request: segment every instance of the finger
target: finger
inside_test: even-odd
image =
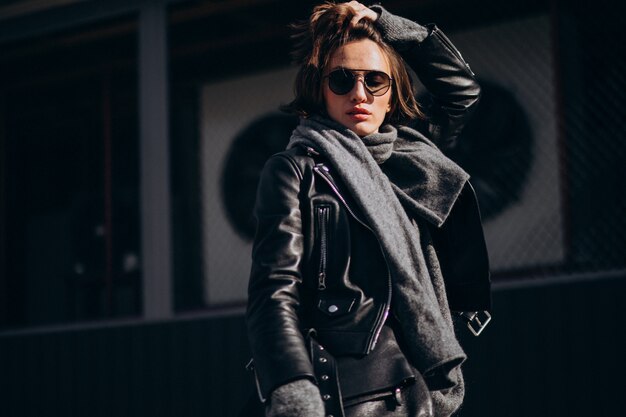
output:
[[[353,26],[357,25],[363,19],[372,21],[373,22],[377,20],[378,14],[372,10],[358,2],[354,1],[348,3],[356,15],[351,19],[350,25]]]
[[[366,6],[357,1],[350,1],[350,2],[346,4],[352,9],[354,13],[358,14],[362,14],[366,12],[371,10]]]
[[[364,7],[366,7],[358,1],[354,0],[351,1],[346,4],[354,9],[360,9]]]

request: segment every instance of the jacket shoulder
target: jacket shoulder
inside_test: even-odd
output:
[[[295,147],[284,150],[273,155],[269,158],[264,169],[279,169],[283,170],[288,169],[292,169],[301,181],[312,169],[316,163],[314,151],[311,150],[302,146],[295,146]]]

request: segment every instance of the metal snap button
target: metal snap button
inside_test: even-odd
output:
[[[332,397],[328,394],[324,394],[322,398],[323,398],[324,401],[326,401],[330,399]]]
[[[331,313],[334,313],[338,311],[339,310],[338,306],[334,305],[332,305],[328,307],[328,311]]]
[[[321,378],[324,382],[325,381],[329,379],[329,376],[327,375],[322,375]]]
[[[322,357],[318,360],[322,363],[326,363],[327,361],[327,359],[323,357]]]

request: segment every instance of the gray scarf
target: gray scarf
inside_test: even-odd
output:
[[[333,121],[319,117],[303,119],[292,135],[288,148],[300,145],[310,146],[320,152],[337,172],[361,210],[380,243],[392,276],[392,309],[399,319],[407,340],[407,358],[424,376],[435,375],[454,383],[453,373],[466,357],[455,336],[438,263],[433,263],[431,248],[423,248],[428,244],[426,228],[418,226],[423,219],[439,227],[444,222],[469,176],[457,165],[442,154],[435,145],[415,130],[405,127],[382,126],[379,133],[360,138],[352,131]]]

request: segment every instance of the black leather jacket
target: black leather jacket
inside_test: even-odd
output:
[[[267,398],[273,389],[297,378],[314,378],[303,335],[305,329],[316,328],[319,342],[335,355],[369,353],[374,346],[390,308],[391,278],[381,249],[376,238],[360,214],[340,179],[333,176],[332,168],[314,150],[297,147],[272,156],[264,168],[258,189],[256,206],[257,230],[253,251],[253,263],[249,285],[247,317],[248,331],[261,396]],[[422,42],[400,51],[404,59],[414,70],[433,98],[429,121],[423,127],[441,148],[452,146],[466,119],[470,109],[478,100],[480,90],[469,67],[439,28],[432,27],[429,36]],[[490,306],[490,286],[487,255],[475,195],[468,182],[442,228],[430,230],[441,265],[451,309],[461,311],[489,310]]]

